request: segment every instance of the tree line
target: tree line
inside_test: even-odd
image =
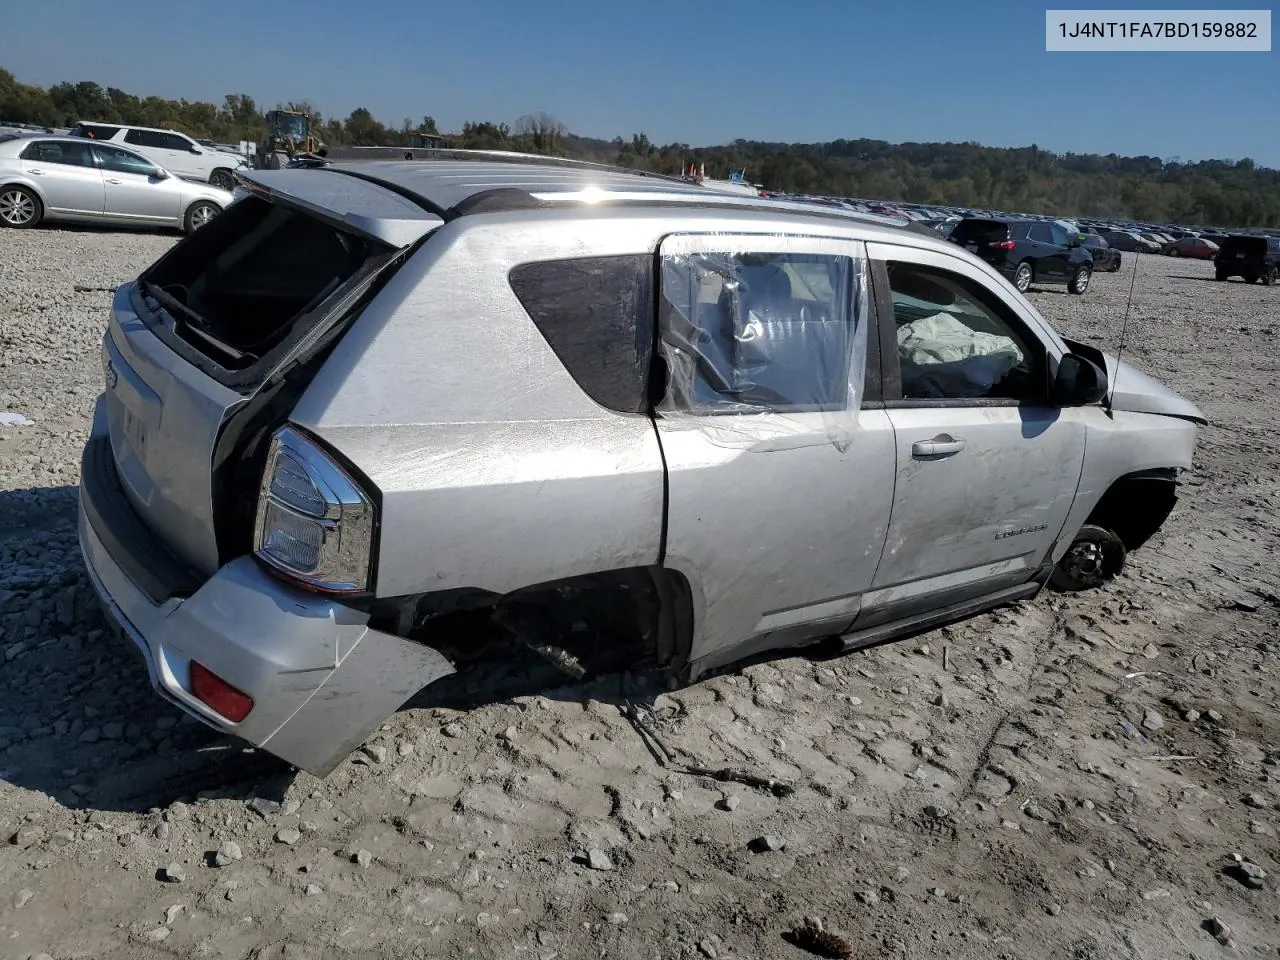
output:
[[[655,145],[643,133],[606,140],[572,135],[555,117],[542,113],[521,117],[516,122],[472,121],[445,136],[449,146],[467,149],[509,149],[611,163],[659,173],[680,173],[691,163],[704,164],[709,176],[724,177],[737,170],[771,191],[924,203],[936,203],[1073,216],[1123,217],[1146,221],[1241,227],[1280,226],[1280,170],[1257,166],[1251,159],[1183,162],[1152,157],[1049,152],[1038,147],[997,148],[971,143],[891,143],[866,138],[806,144],[737,140],[725,146]],[[221,104],[136,95],[89,81],[59,83],[46,88],[21,83],[0,67],[0,120],[64,127],[83,119],[169,128],[222,142],[258,141],[263,134],[265,110],[245,93],[227,94]],[[276,104],[310,114],[318,137],[330,144],[405,146],[414,133],[440,134],[433,117],[405,118],[399,126],[385,125],[362,106],[343,118],[325,117],[308,102]]]

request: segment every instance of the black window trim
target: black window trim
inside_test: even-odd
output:
[[[658,343],[659,301],[661,286],[660,259],[647,252],[624,254],[592,254],[522,261],[511,266],[507,274],[508,286],[523,310],[565,370],[587,397],[604,410],[623,417],[651,417],[657,401],[656,386],[660,367]],[[644,334],[648,356],[637,357],[641,362],[640,390],[634,405],[622,400],[621,391],[613,394],[587,375],[591,372],[573,362],[577,357],[568,351],[572,344],[556,337],[549,328],[544,328],[536,303],[527,297],[533,291],[523,285],[526,277],[533,279],[532,271],[568,264],[600,263],[605,261],[628,262],[634,267],[642,262],[648,275],[641,278],[645,283],[641,304],[647,300],[647,310],[636,315],[648,324],[648,330],[636,332]]]
[[[1057,368],[1058,360],[1038,332],[1030,328],[1011,308],[1008,312],[1017,331],[1028,343],[1037,345],[1045,354],[1045,394],[1042,400],[1030,401],[1008,398],[902,398],[901,368],[897,350],[897,329],[887,262],[877,258],[869,258],[874,296],[872,301],[873,327],[878,332],[881,378],[882,400],[877,406],[886,409],[923,409],[999,407],[1039,409],[1055,408],[1048,398],[1048,392]],[[946,270],[929,264],[904,259],[903,262],[925,269]],[[966,280],[974,280],[959,271],[952,271]],[[902,247],[904,253],[909,254],[912,248]],[[999,297],[997,292],[991,291],[992,296]]]

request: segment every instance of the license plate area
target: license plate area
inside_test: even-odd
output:
[[[125,443],[136,454],[140,457],[145,454],[146,448],[147,431],[145,422],[141,418],[125,407],[123,411],[123,430]]]

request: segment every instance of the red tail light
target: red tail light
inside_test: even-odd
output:
[[[236,723],[242,721],[252,710],[254,703],[252,698],[233,687],[207,668],[195,661],[190,661],[190,679],[193,695],[220,715],[230,721]]]
[[[1005,241],[992,242],[987,245],[991,248],[1005,251],[1009,251],[1013,250],[1015,246],[1015,242],[1011,240],[1003,240]]]

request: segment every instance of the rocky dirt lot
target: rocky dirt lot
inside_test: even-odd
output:
[[[0,958],[559,958],[806,957],[789,932],[811,915],[849,940],[855,957],[1087,960],[1280,956],[1280,672],[1276,412],[1280,379],[1280,291],[1211,280],[1211,265],[1141,256],[1126,357],[1198,402],[1211,419],[1174,517],[1111,588],[1088,595],[1053,595],[905,642],[831,660],[794,656],[654,697],[641,678],[614,677],[585,688],[470,682],[402,711],[326,781],[296,775],[178,715],[152,697],[138,661],[108,634],[85,579],[73,525],[79,454],[100,380],[99,345],[111,288],[157,257],[176,237],[51,229],[0,236],[0,410],[24,413],[34,426],[0,426]],[[1099,276],[1084,298],[1039,288],[1032,298],[1064,333],[1114,346],[1135,258],[1120,274]],[[789,796],[681,772],[684,766],[741,768],[796,785]],[[632,697],[672,758],[663,766],[619,707]]]

